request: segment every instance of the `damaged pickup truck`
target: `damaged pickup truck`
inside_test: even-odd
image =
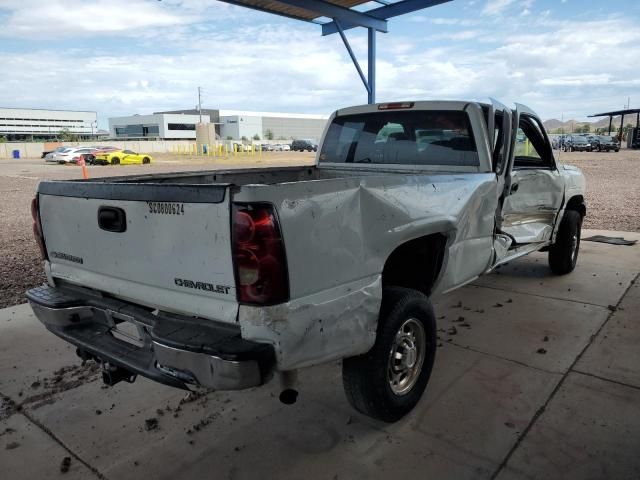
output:
[[[26,292],[35,314],[52,333],[76,346],[79,357],[99,361],[107,384],[134,380],[137,374],[178,388],[242,389],[262,385],[278,374],[282,382],[281,400],[288,404],[296,400],[296,372],[302,368],[342,359],[343,384],[348,400],[358,411],[386,422],[396,421],[417,405],[430,377],[436,350],[436,323],[430,299],[468,283],[497,266],[534,251],[547,250],[551,272],[566,275],[576,266],[585,207],[583,174],[576,168],[558,164],[538,116],[522,104],[512,110],[497,102],[424,101],[365,105],[338,110],[329,119],[314,166],[161,174],[75,181],[42,181],[32,205],[35,237],[42,252],[48,284]]]

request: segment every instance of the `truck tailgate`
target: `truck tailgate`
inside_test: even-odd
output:
[[[237,308],[234,274],[231,252],[229,194],[227,185],[190,185],[54,181],[41,183],[38,189],[41,220],[52,276],[74,284],[95,289],[129,301],[163,310],[231,322],[236,322]]]

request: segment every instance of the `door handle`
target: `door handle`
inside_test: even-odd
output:
[[[510,189],[510,193],[514,193],[517,192],[518,188],[519,188],[519,184],[517,183],[515,183],[511,185]]]
[[[100,206],[98,212],[98,224],[100,229],[111,232],[120,233],[126,231],[126,215],[124,210],[118,207]]]

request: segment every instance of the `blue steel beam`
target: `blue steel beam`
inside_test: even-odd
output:
[[[364,75],[357,59],[341,27],[341,22],[336,19],[336,24],[340,35],[344,44],[361,79],[368,93],[369,98],[371,98],[372,92],[370,84],[366,77]],[[370,32],[373,29],[369,29]]]
[[[376,93],[376,31],[370,28],[368,30],[368,89],[368,104],[373,104],[377,101],[375,99]]]
[[[347,23],[353,27],[358,26],[370,28],[386,33],[387,31],[387,23],[385,18],[371,16],[367,13],[363,13],[336,5],[322,0],[275,0],[280,3],[308,10],[312,12],[317,12],[323,16],[339,20],[341,24]]]
[[[387,23],[385,19],[371,16],[367,14],[336,5],[323,0],[273,0],[277,3],[288,6],[300,8],[319,15],[316,16],[323,16],[339,20],[342,24],[347,23],[352,28],[358,26],[374,29],[383,32],[387,33]],[[220,0],[226,3],[284,16],[301,20],[310,21],[302,18],[279,11],[270,9],[257,4],[246,3],[240,0]]]
[[[404,0],[391,4],[367,11],[366,14],[371,17],[387,20],[387,19],[416,11],[448,2],[452,0]],[[322,35],[325,36],[338,32],[335,21],[322,24]],[[343,30],[347,30],[361,25],[352,23],[345,19],[341,19],[341,26]],[[331,15],[326,15],[330,17]]]

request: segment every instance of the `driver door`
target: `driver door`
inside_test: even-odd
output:
[[[564,183],[556,165],[551,146],[542,124],[534,112],[522,105],[517,104],[516,114],[513,120],[513,132],[511,137],[510,160],[505,177],[504,198],[500,223],[500,230],[511,237],[516,244],[542,243],[550,240],[557,215],[561,207],[564,193]]]
[[[121,160],[121,164],[129,164],[136,163],[135,160],[135,156],[136,156],[135,152],[134,152],[130,150],[124,150],[123,152],[123,156]]]

